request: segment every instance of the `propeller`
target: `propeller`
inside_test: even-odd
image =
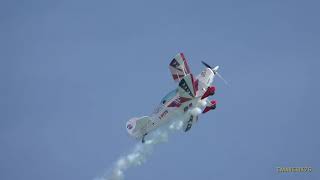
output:
[[[203,61],[201,61],[203,65],[207,67],[208,68],[212,69],[212,67],[205,62]]]
[[[211,69],[214,73],[215,74],[221,79],[222,79],[225,84],[228,85],[230,84],[224,79],[220,73],[219,74],[217,70],[219,69],[219,66],[215,66],[213,69],[209,64],[205,63],[207,62],[201,61],[204,66],[206,66],[206,67]]]

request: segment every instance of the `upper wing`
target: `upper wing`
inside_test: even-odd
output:
[[[189,75],[184,76],[180,82],[179,83],[178,92],[180,97],[183,97],[192,99],[196,96],[197,88],[198,88],[196,82],[195,82],[192,74],[187,74]]]
[[[195,82],[192,74],[189,74],[185,76],[180,80],[179,85],[177,89],[178,93],[178,98],[170,103],[168,106],[169,107],[179,107],[184,103],[194,99],[196,97],[198,88],[198,84],[196,80]]]
[[[169,65],[169,69],[170,69],[173,79],[177,82],[179,82],[182,78],[188,74],[191,74],[191,72],[188,65],[183,53],[178,53],[173,59]]]

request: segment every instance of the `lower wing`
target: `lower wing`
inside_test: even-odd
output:
[[[191,114],[184,120],[183,125],[183,129],[185,132],[189,131],[194,123],[198,120],[198,116],[197,115],[193,115]]]

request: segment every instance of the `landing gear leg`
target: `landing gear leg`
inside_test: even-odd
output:
[[[145,143],[145,137],[147,134],[147,133],[143,135],[142,139],[142,143]]]

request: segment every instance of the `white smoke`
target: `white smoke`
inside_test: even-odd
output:
[[[146,159],[152,152],[156,144],[157,145],[158,144],[167,142],[169,137],[170,133],[181,130],[183,126],[183,119],[186,117],[178,118],[178,117],[166,126],[160,128],[153,132],[148,135],[146,140],[145,143],[138,142],[130,153],[119,158],[105,176],[95,179],[98,180],[123,180],[125,171],[131,167],[138,166],[142,165],[146,160]],[[199,108],[193,108],[187,113],[191,113],[193,115],[197,115],[201,113],[201,109]]]

